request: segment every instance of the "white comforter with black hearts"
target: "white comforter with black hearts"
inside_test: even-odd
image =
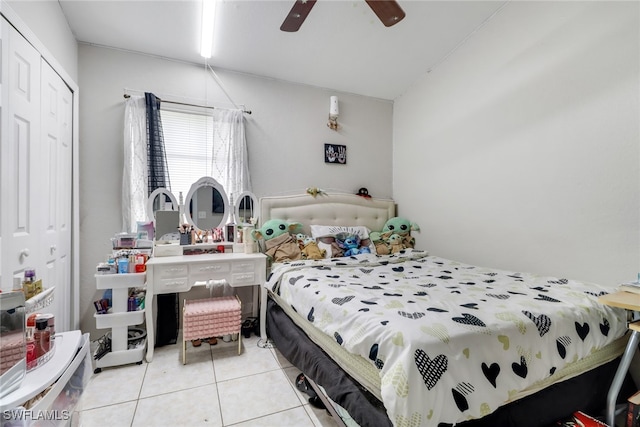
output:
[[[382,398],[389,417],[395,426],[434,426],[441,422],[454,423],[487,415],[512,398],[514,394],[552,375],[558,370],[619,338],[626,332],[625,312],[597,303],[597,296],[607,293],[607,288],[575,281],[477,267],[433,256],[422,251],[408,250],[400,254],[385,256],[366,254],[353,257],[274,264],[268,285],[298,312],[349,351],[369,359],[380,371]]]

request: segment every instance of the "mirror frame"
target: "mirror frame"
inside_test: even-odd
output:
[[[173,207],[172,211],[179,211],[180,208],[177,200],[174,194],[164,187],[161,187],[154,190],[149,196],[147,200],[147,204],[146,208],[147,212],[147,219],[150,221],[155,221],[155,211],[153,211],[153,203],[156,197],[162,194],[167,196],[171,200]]]
[[[230,206],[228,198],[221,184],[211,177],[206,176],[197,180],[190,188],[184,201],[184,206],[183,208],[185,217],[188,223],[198,230],[202,231],[193,220],[189,211],[188,207],[190,204],[192,198],[200,188],[209,187],[218,191],[223,199],[223,203],[225,207],[225,211],[222,215],[222,219],[218,227],[222,227],[226,224],[226,220],[229,215]]]
[[[234,212],[236,220],[239,221],[240,217],[240,206],[241,202],[246,196],[250,196],[253,206],[253,211],[255,223],[257,223],[258,217],[258,200],[256,196],[252,192],[248,191],[243,191],[240,195],[235,201],[234,206]],[[245,217],[245,222],[242,224],[249,224]]]

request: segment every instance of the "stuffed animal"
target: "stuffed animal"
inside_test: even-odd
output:
[[[301,250],[303,249],[305,245],[305,240],[310,236],[308,236],[303,233],[299,233],[295,235],[296,241]]]
[[[287,221],[276,219],[271,219],[264,223],[260,229],[253,230],[251,234],[254,240],[258,241],[264,240],[265,249],[264,253],[276,262],[292,261],[301,259],[302,254],[296,240],[290,233],[295,233],[301,225],[300,223],[288,223]]]
[[[356,255],[364,253],[371,253],[367,245],[363,245],[359,236],[355,234],[342,233],[338,233],[335,237],[337,243],[339,247],[343,249],[344,252],[343,256],[349,256]]]
[[[313,237],[306,237],[304,240],[304,246],[301,252],[304,259],[324,259],[326,254],[326,249],[320,249],[316,241]]]
[[[374,242],[378,254],[385,254],[390,252],[384,253],[383,242],[387,245],[389,237],[394,233],[399,235],[402,237],[405,248],[413,248],[415,245],[415,239],[410,235],[411,231],[420,231],[420,227],[415,223],[411,222],[407,219],[400,217],[393,217],[386,222],[381,232],[374,232],[370,233],[370,237]]]
[[[397,253],[405,249],[404,240],[403,236],[399,235],[400,234],[393,233],[393,234],[389,236],[387,243],[389,249],[391,254]]]
[[[391,235],[388,232],[383,235],[382,233],[378,232],[372,232],[370,235],[376,251],[376,254],[381,255],[387,255],[391,253],[390,248],[388,244],[388,237]]]

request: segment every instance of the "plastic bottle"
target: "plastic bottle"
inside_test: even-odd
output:
[[[50,349],[50,332],[48,328],[48,320],[43,318],[37,318],[36,321],[36,327],[34,335],[36,358],[38,358],[46,354]]]
[[[24,293],[25,293],[25,298],[28,299],[36,295],[35,284],[34,285],[35,280],[35,269],[29,268],[24,269],[24,276],[22,284]]]
[[[30,369],[33,367],[37,358],[36,355],[36,346],[33,337],[28,337],[26,343],[26,356],[27,368]]]

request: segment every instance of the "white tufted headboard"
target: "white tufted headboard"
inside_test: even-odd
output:
[[[302,224],[304,233],[310,235],[309,224],[319,225],[366,226],[372,231],[381,231],[387,220],[395,216],[396,208],[394,200],[367,198],[361,196],[349,194],[341,194],[321,193],[314,197],[308,194],[261,198],[259,202],[260,210],[259,220],[261,225],[270,219],[280,219],[290,222],[298,222]]]

